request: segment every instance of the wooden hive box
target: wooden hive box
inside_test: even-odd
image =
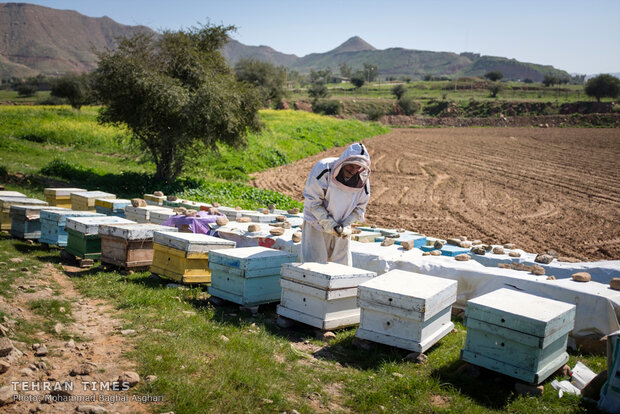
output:
[[[281,282],[282,294],[280,304],[277,308],[278,315],[310,325],[323,330],[335,329],[360,323],[360,309],[357,304],[357,286],[375,277],[376,273],[335,263],[328,263],[324,264],[308,262],[306,263],[286,263],[281,266]]]
[[[392,270],[358,286],[358,302],[361,309],[360,326],[355,335],[360,338],[421,353],[428,349],[451,331],[455,327],[451,321],[451,306],[456,301],[457,289],[457,281],[400,270]]]
[[[400,234],[398,238],[394,238],[394,243],[398,245],[402,244],[402,242],[407,241],[413,241],[414,245],[413,248],[421,248],[426,245],[426,236],[418,234],[409,233],[405,232]],[[385,236],[380,236],[375,239],[376,242],[381,242],[385,240]]]
[[[95,201],[95,212],[103,214],[110,216],[114,216],[121,217],[125,218],[125,207],[131,205],[131,201],[127,199],[96,198]]]
[[[207,235],[194,233],[186,233],[162,232],[156,231],[153,236],[153,242],[154,254],[151,272],[180,283],[209,283],[211,279],[211,273],[208,260],[210,251],[221,249],[231,249],[235,247],[235,242]]]
[[[164,201],[166,200],[166,196],[157,196],[153,194],[145,194],[144,193],[143,198],[148,205],[162,206]]]
[[[211,251],[209,258],[209,267],[211,271],[211,284],[208,289],[209,294],[244,306],[252,306],[279,301],[281,296],[280,279],[280,268],[283,263],[290,263],[297,260],[297,255],[260,246]]]
[[[149,219],[150,223],[157,224],[162,224],[171,217],[175,215],[173,209],[163,207],[156,209],[150,210],[149,215]]]
[[[467,254],[471,253],[469,248],[465,248],[457,246],[446,244],[440,249],[441,255],[446,256],[452,257],[456,256],[460,254]],[[434,246],[422,246],[420,250],[426,251],[430,251],[435,250]]]
[[[207,208],[207,209],[212,207],[212,205],[207,203],[188,200],[182,200],[179,206],[179,207],[183,207],[187,209],[199,210],[202,208],[200,207]]]
[[[71,206],[72,210],[83,211],[95,211],[95,199],[102,198],[114,199],[117,197],[113,194],[100,191],[85,191],[83,192],[73,192],[70,194]]]
[[[67,217],[103,217],[102,214],[86,211],[62,210],[53,210],[43,209],[40,214],[41,230],[41,236],[39,240],[42,243],[46,243],[50,245],[65,246],[67,245],[68,235],[65,229]]]
[[[0,190],[0,197],[14,197],[27,198],[27,196],[21,193],[16,191]]]
[[[153,233],[156,231],[173,231],[177,230],[155,224],[141,223],[133,223],[131,224],[106,224],[100,225],[98,230],[101,241],[101,254],[100,258],[101,262],[110,264],[128,269],[135,268],[147,267],[151,266],[153,259]]]
[[[44,188],[44,195],[46,200],[50,206],[56,206],[71,209],[71,201],[70,194],[73,192],[84,192],[88,190],[80,188]]]
[[[0,230],[9,231],[11,228],[12,219],[10,215],[10,209],[12,205],[35,206],[47,206],[48,203],[37,199],[24,197],[18,197],[4,196],[0,198]]]
[[[530,383],[540,383],[569,360],[566,351],[568,333],[573,329],[576,305],[570,304],[508,289],[500,289],[468,301],[465,312],[466,316],[464,323],[467,328],[466,344],[461,353],[461,358],[466,361]]]
[[[143,207],[134,207],[129,205],[125,207],[125,217],[136,222],[141,223],[150,223],[150,215],[152,211],[167,211],[171,209],[164,207],[156,206],[152,205],[148,205]]]
[[[39,206],[34,206],[12,205],[10,209],[11,225],[10,234],[17,238],[29,240],[38,240],[41,235],[41,227],[40,214],[42,209],[50,210],[71,211],[61,207]]]
[[[242,213],[242,217],[246,217],[250,218],[252,222],[257,223],[267,223],[276,222],[276,218],[279,214],[273,214],[271,213],[265,214],[253,211],[251,212],[246,212]]]
[[[98,232],[99,226],[105,224],[119,224],[124,223],[129,224],[134,222],[123,218],[112,216],[92,216],[88,217],[67,217],[65,229],[68,235],[67,242],[66,251],[76,257],[84,259],[98,259],[101,254],[101,239]]]

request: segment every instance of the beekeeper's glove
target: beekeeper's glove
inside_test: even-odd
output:
[[[342,232],[340,233],[340,237],[344,238],[348,238],[351,236],[352,232],[352,230],[350,226],[345,226],[342,228]]]

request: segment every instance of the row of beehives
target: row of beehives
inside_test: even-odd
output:
[[[392,271],[377,277],[375,273],[336,264],[296,263],[297,255],[261,247],[235,248],[234,242],[201,234],[175,233],[175,229],[154,224],[136,223],[120,217],[106,216],[90,211],[72,211],[61,207],[51,208],[21,197],[25,205],[11,204],[12,233],[28,238],[36,235],[36,217],[41,225],[41,240],[51,244],[63,245],[62,232],[66,231],[66,250],[76,257],[97,259],[124,268],[150,268],[154,274],[182,283],[210,283],[208,290],[211,295],[245,306],[253,306],[279,301],[277,311],[281,318],[295,320],[323,330],[340,328],[358,324],[357,337],[422,353],[452,331],[453,325],[450,319],[451,307],[456,298],[456,281],[402,271]],[[461,356],[465,360],[531,382],[540,382],[566,362],[566,337],[573,326],[575,306],[518,292],[502,289],[469,301],[466,310],[467,340]]]

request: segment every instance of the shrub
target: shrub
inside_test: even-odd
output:
[[[410,97],[403,96],[397,102],[399,106],[402,110],[405,115],[412,115],[418,112],[421,108],[421,104],[414,100]]]
[[[37,86],[29,84],[23,84],[16,87],[17,93],[18,91],[18,96],[23,97],[27,97],[34,96],[38,90]]]
[[[490,97],[494,98],[498,96],[496,95],[502,90],[502,86],[498,83],[493,83],[489,85],[487,89],[488,89],[490,93]]]
[[[6,166],[2,165],[0,165],[0,178],[5,179],[8,177],[8,170]]]
[[[406,88],[401,84],[398,84],[393,87],[391,91],[393,95],[395,95],[397,99],[401,99],[405,93],[406,92]]]
[[[436,116],[440,114],[442,112],[449,106],[450,102],[445,100],[441,101],[431,100],[425,105],[424,109],[424,113],[425,113],[431,116]]]
[[[314,113],[318,113],[326,115],[337,115],[342,113],[342,105],[339,101],[335,100],[315,100],[312,105],[312,109]]]
[[[378,121],[381,117],[385,115],[385,111],[382,108],[374,106],[367,111],[368,119],[372,121]]]

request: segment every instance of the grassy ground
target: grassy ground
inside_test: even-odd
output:
[[[329,343],[316,339],[313,330],[302,326],[283,330],[275,324],[275,306],[266,306],[255,316],[232,306],[213,307],[206,300],[208,296],[203,288],[180,289],[166,287],[167,283],[144,272],[125,275],[99,266],[71,278],[81,294],[90,299],[102,299],[113,305],[125,329],[136,330],[128,356],[137,363],[137,371],[141,376],[156,375],[157,381],[150,383],[141,382],[132,392],[139,394],[165,395],[165,405],[156,407],[158,412],[171,410],[177,413],[222,412],[289,412],[294,409],[302,413],[326,412],[397,413],[426,412],[507,412],[528,413],[537,412],[566,413],[594,411],[594,406],[574,396],[566,395],[560,400],[550,383],[555,376],[544,382],[545,392],[541,398],[518,396],[513,392],[513,380],[484,370],[478,379],[459,373],[460,351],[464,344],[466,331],[459,319],[453,319],[456,329],[427,352],[428,360],[424,365],[405,360],[406,351],[379,345],[369,350],[358,349],[353,343],[355,328],[339,330]],[[31,303],[30,308],[42,318],[37,322],[19,321],[19,341],[33,344],[36,331],[53,332],[54,324],[71,322],[71,305],[58,290],[54,298]],[[4,233],[0,233],[0,261],[7,263],[12,258],[24,259],[19,265],[35,270],[43,263],[59,263],[58,250],[46,251],[40,247],[11,239]],[[20,286],[28,286],[30,278],[43,276],[18,270],[1,273],[2,296],[19,294]],[[571,352],[569,366],[581,361],[597,372],[605,368],[605,357]],[[80,342],[88,342],[89,338],[79,338]]]
[[[427,364],[416,364],[405,359],[407,352],[384,346],[363,350],[353,346],[354,328],[337,331],[335,338],[326,343],[315,338],[313,330],[302,327],[284,330],[275,325],[275,306],[265,306],[256,317],[233,306],[213,307],[208,304],[205,288],[169,289],[166,282],[142,272],[126,275],[101,267],[96,267],[73,277],[74,286],[87,298],[104,300],[113,306],[125,329],[137,330],[129,356],[136,362],[140,376],[155,375],[159,378],[153,383],[142,382],[133,392],[165,396],[165,406],[156,408],[159,412],[169,410],[179,413],[214,412],[278,412],[296,410],[302,413],[325,412],[521,412],[592,412],[593,406],[574,396],[559,398],[547,379],[544,396],[537,398],[514,395],[512,380],[487,372],[476,379],[458,372],[466,332],[460,320],[455,319],[456,330],[429,350]],[[95,133],[92,146],[78,139],[60,142],[65,136],[51,134],[45,140],[26,138],[29,134],[40,137],[48,109],[34,107],[40,114],[19,125],[13,118],[13,128],[0,133],[1,165],[12,179],[7,188],[42,198],[42,189],[48,178],[58,177],[73,185],[85,184],[86,188],[118,188],[127,193],[145,188],[153,189],[149,177],[153,165],[110,145],[112,138]],[[251,137],[249,146],[265,144],[290,162],[334,145],[341,145],[386,131],[384,127],[290,112],[265,111],[261,115],[267,126],[262,136]],[[32,278],[46,277],[37,272],[43,263],[60,264],[58,249],[44,250],[41,246],[11,239],[7,233],[0,234],[0,297],[10,298],[29,288]],[[55,323],[70,323],[72,304],[57,286],[52,285],[54,297],[30,303],[29,308],[40,318],[36,321],[19,321],[16,340],[29,344],[36,341],[36,332],[53,333]],[[245,207],[262,205],[271,195],[254,191],[242,183],[226,184],[223,180],[186,181],[197,186],[191,190],[197,198],[230,197],[228,203],[245,203]],[[233,154],[224,149],[218,163],[239,163],[245,174],[267,166],[257,164],[263,156]],[[61,108],[50,117],[59,124],[85,122],[93,129],[98,128],[89,109],[73,116],[71,110]],[[604,368],[606,358],[572,352],[569,363],[571,367],[579,360],[597,372]],[[210,170],[199,163],[192,167],[208,176]],[[89,131],[76,126],[76,137]],[[290,200],[281,199],[278,206],[289,205]],[[15,258],[23,259],[18,265],[10,260]],[[73,338],[86,343],[89,338]],[[288,147],[288,140],[297,143]]]

